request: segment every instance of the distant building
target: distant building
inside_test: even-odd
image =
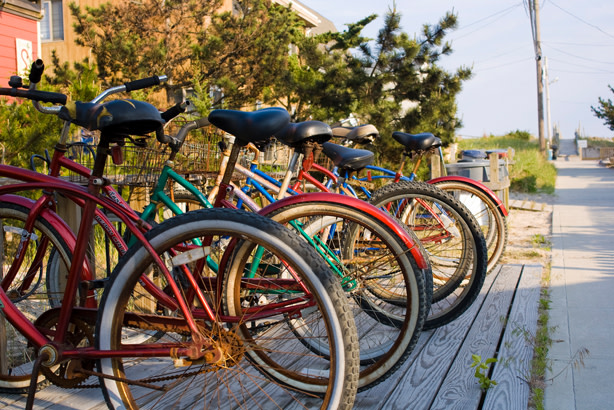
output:
[[[40,5],[36,1],[18,0],[0,0],[0,87],[7,87],[10,76],[23,73],[30,65],[32,61],[40,55],[38,29],[38,24],[42,17]]]
[[[41,58],[45,61],[51,61],[51,54],[54,49],[60,61],[69,63],[82,61],[85,57],[89,57],[92,61],[90,48],[76,46],[75,41],[76,36],[73,29],[73,18],[68,7],[69,1],[55,0],[42,0],[42,6],[44,17],[41,27]],[[314,34],[330,31],[336,31],[333,23],[313,10],[294,0],[272,0],[273,2],[293,9],[305,22],[307,31]],[[87,7],[98,7],[104,3],[116,3],[122,0],[77,0],[76,3],[83,9]],[[224,0],[220,11],[232,10],[234,0]]]

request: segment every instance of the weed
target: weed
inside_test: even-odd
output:
[[[497,362],[497,358],[489,358],[484,361],[483,362],[481,356],[472,353],[472,361],[471,367],[475,367],[475,371],[474,375],[478,380],[481,390],[487,390],[494,386],[498,383],[488,377],[489,364]]]
[[[541,234],[536,234],[532,237],[531,241],[534,247],[547,248],[548,250],[551,244],[551,243],[547,237]]]

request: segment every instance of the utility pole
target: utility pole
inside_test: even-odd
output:
[[[552,135],[551,124],[550,105],[549,84],[548,61],[547,57],[544,57],[544,79],[546,102],[546,121],[548,141],[548,148],[551,148],[552,144]]]
[[[538,110],[538,126],[540,149],[541,153],[545,153],[546,147],[544,132],[544,118],[543,95],[543,90],[544,86],[543,81],[542,56],[540,37],[539,10],[539,0],[527,0],[529,12],[531,18],[531,22],[534,45],[536,62]]]

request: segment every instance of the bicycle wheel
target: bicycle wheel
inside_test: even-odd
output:
[[[36,319],[56,305],[54,301],[61,300],[63,288],[58,295],[51,292],[46,281],[46,273],[53,255],[57,255],[54,263],[59,275],[65,275],[69,270],[72,257],[70,249],[60,234],[50,222],[40,217],[35,221],[32,231],[27,231],[24,227],[30,211],[28,207],[14,203],[2,201],[0,205],[0,252],[2,275],[3,279],[10,274],[18,248],[23,246],[23,240],[29,237],[29,244],[25,251],[25,258],[19,266],[15,265],[14,279],[8,283],[3,283],[4,290],[9,298],[24,315],[40,327],[52,330],[55,324],[52,310],[42,322]],[[37,355],[37,351],[19,331],[1,315],[0,320],[0,390],[15,393],[26,392],[30,384],[32,365]],[[41,384],[46,377],[41,374],[38,380]],[[49,371],[57,371],[57,366]]]
[[[459,181],[447,181],[443,180],[435,183],[434,185],[450,194],[469,209],[474,216],[484,235],[488,250],[488,264],[487,271],[489,272],[496,266],[504,252],[506,247],[508,238],[507,219],[502,213],[496,203],[490,196],[480,189],[470,184]]]
[[[365,212],[340,203],[318,201],[294,204],[277,209],[265,215],[297,232],[321,254],[338,276],[349,298],[358,331],[361,367],[358,391],[367,389],[385,380],[404,362],[414,348],[425,320],[430,303],[424,287],[424,272],[417,267],[414,257],[403,241],[382,222]],[[320,354],[327,354],[328,346],[305,334],[308,328],[297,319],[297,332],[310,350]]]
[[[161,291],[167,288],[166,277],[152,267],[152,257],[141,244],[135,245],[120,261],[104,294],[96,334],[97,347],[104,350],[123,350],[138,349],[144,352],[166,346],[167,352],[156,357],[130,357],[100,359],[99,370],[115,379],[101,377],[105,398],[110,407],[142,408],[213,407],[286,407],[294,402],[309,402],[320,408],[351,408],[357,387],[359,355],[355,328],[345,295],[338,281],[317,255],[292,233],[274,222],[258,215],[224,209],[194,211],[165,221],[146,234],[150,243],[172,268],[174,281],[182,294],[171,294],[170,302],[143,291],[138,279],[148,271]],[[307,349],[288,326],[288,322],[301,317],[330,347],[330,356],[317,355]],[[163,327],[166,333],[157,344],[125,344],[124,334]],[[227,292],[244,298],[245,306],[226,308],[228,312],[235,310],[236,314],[220,315],[222,300],[216,296],[217,279],[223,282]],[[218,359],[192,360],[179,353],[193,345],[199,353],[203,346],[197,343],[199,338],[210,341]],[[182,311],[170,308],[169,303],[183,299],[190,307],[200,334],[196,340],[190,337]],[[206,304],[216,312],[212,320],[206,313],[203,304],[194,300],[193,288],[184,283],[192,273],[198,273],[197,279],[207,298]],[[208,239],[211,246],[201,247],[192,245],[192,238]],[[126,380],[141,379],[138,386]],[[288,271],[293,279],[283,280]],[[253,278],[246,277],[246,272],[253,272]],[[168,347],[175,353],[169,357]]]
[[[374,192],[371,203],[390,212],[415,232],[429,255],[433,274],[433,294],[431,310],[425,324],[426,329],[441,326],[455,319],[471,305],[479,293],[486,275],[487,255],[485,240],[474,218],[465,207],[448,194],[433,186],[425,183],[404,181],[387,185]]]

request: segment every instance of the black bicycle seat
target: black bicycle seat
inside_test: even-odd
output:
[[[304,121],[306,122],[294,123],[290,123],[280,131],[275,134],[275,137],[281,142],[292,147],[300,146],[304,141],[313,141],[319,143],[324,143],[332,138],[332,129],[326,124],[319,121]]]
[[[235,136],[235,143],[241,146],[245,146],[249,143],[256,143],[268,140],[276,133],[288,124],[290,120],[290,116],[287,110],[276,107],[273,107],[251,112],[218,109],[213,111],[209,114],[208,119],[214,126]]]
[[[336,167],[353,171],[357,171],[373,163],[374,155],[371,151],[346,147],[328,142],[323,144],[322,145],[324,154],[330,158]]]
[[[360,144],[365,143],[369,143],[379,136],[379,132],[375,126],[371,124],[366,124],[361,126],[351,127],[345,127],[341,126],[332,128],[334,138],[335,137],[343,138],[349,141],[355,142]]]
[[[435,136],[431,133],[425,132],[427,133],[412,134],[400,132],[393,132],[392,136],[395,140],[401,144],[409,151],[425,151],[431,148],[436,148],[441,146],[441,139]]]

